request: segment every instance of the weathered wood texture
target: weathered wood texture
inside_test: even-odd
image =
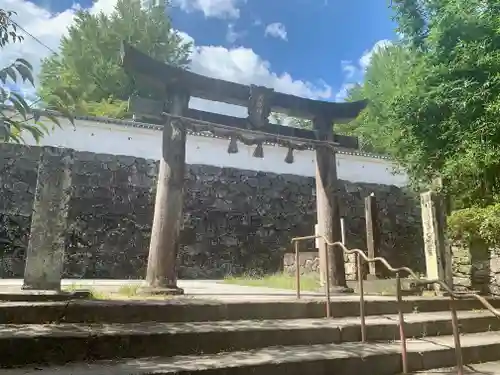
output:
[[[334,150],[328,144],[316,146],[316,199],[317,205],[318,227],[319,232],[329,240],[333,242],[342,241],[342,236],[339,206],[337,191],[338,184],[336,156]],[[346,280],[344,258],[343,251],[338,248],[330,249],[327,255],[325,246],[320,246],[319,254],[320,256],[320,277],[322,285],[326,279],[325,274],[328,271],[331,287],[339,291],[346,288]],[[318,117],[314,121],[315,128],[327,140],[333,138],[333,129],[328,125],[329,121],[325,118]],[[326,269],[326,256],[329,260],[329,269]]]
[[[181,229],[185,168],[186,133],[177,119],[169,119],[164,126],[163,133],[162,156],[160,161],[155,204],[155,209],[152,229],[147,271],[147,278],[148,286],[156,289],[177,290],[177,283],[176,260],[179,247],[179,233]],[[176,94],[172,96],[170,112],[176,115],[183,115],[188,106],[189,98],[186,94]]]
[[[233,129],[244,131],[244,136],[237,136],[238,140],[247,145],[252,145],[262,142],[262,136],[257,133],[253,134],[248,132],[250,125],[249,119],[208,112],[195,109],[188,109],[185,113],[186,118],[194,120],[184,124],[189,130],[196,132],[202,132],[207,131],[215,135],[229,138],[236,136]],[[288,146],[292,143],[294,149],[301,150],[310,148],[311,146],[306,140],[316,141],[320,139],[316,131],[287,126],[283,126],[270,123],[266,123],[258,128],[259,132],[269,134],[266,138],[266,141],[273,142]],[[137,116],[157,122],[164,122],[164,102],[137,97],[131,97],[129,100],[129,110]],[[357,149],[359,145],[357,137],[334,134],[333,136],[332,143],[342,148]],[[303,140],[302,142],[298,140],[296,142],[286,141],[286,138],[295,138]],[[212,127],[197,123],[196,121],[205,122],[214,124]],[[225,128],[219,127],[214,125],[223,125]]]
[[[72,175],[71,171],[74,158],[73,150],[51,147],[44,147],[40,159],[33,209],[30,237],[27,253],[23,289],[60,291],[64,259],[65,242],[67,226],[68,206],[71,194]]]
[[[247,107],[252,100],[252,93],[259,91],[265,95],[261,98],[267,102],[261,104],[264,114],[269,110],[307,119],[312,119],[319,115],[326,116],[335,123],[348,122],[357,116],[361,110],[365,108],[367,104],[366,100],[346,103],[335,103],[303,98],[296,96],[272,91],[268,89],[249,86],[203,76],[177,67],[171,66],[156,60],[123,42],[121,53],[122,65],[126,71],[142,78],[149,84],[160,88],[169,87],[181,87],[189,92],[191,96],[209,100],[218,101]],[[251,121],[259,116],[254,117],[251,112]],[[257,125],[263,125],[252,122]]]

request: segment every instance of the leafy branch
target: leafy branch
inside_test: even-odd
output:
[[[56,126],[61,126],[60,122],[55,116],[34,110],[32,106],[38,102],[28,104],[22,94],[9,89],[9,83],[16,86],[20,83],[24,85],[28,83],[35,88],[35,81],[33,75],[33,67],[27,60],[19,58],[6,67],[0,69],[0,103],[3,105],[0,111],[0,141],[8,142],[11,141],[19,143],[23,141],[23,135],[27,132],[32,135],[36,142],[38,143],[42,136],[49,133]],[[0,9],[0,47],[4,47],[10,43],[23,42],[23,36],[18,34],[18,25],[10,17],[16,13]],[[64,92],[59,92],[52,95],[51,100],[52,105],[51,109],[59,112],[73,123],[73,117],[68,110],[69,104],[73,101],[71,96]]]

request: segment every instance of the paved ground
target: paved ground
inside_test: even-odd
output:
[[[220,280],[179,280],[178,286],[184,289],[186,296],[215,299],[220,300],[286,300],[295,299],[295,291],[261,287],[252,287],[227,284]],[[89,288],[106,293],[111,293],[116,292],[122,287],[128,285],[132,286],[143,285],[145,281],[139,280],[113,280],[91,279],[82,280],[78,279],[66,279],[62,281],[63,288],[73,286],[84,289]],[[14,293],[21,292],[22,279],[0,279],[0,293]],[[323,293],[307,292],[301,292],[302,297],[310,299],[324,298]],[[340,298],[350,300],[358,300],[360,296],[354,295],[343,295],[339,296],[332,296],[332,298]],[[394,297],[380,296],[370,296],[366,298],[373,300],[376,299],[381,300],[394,299]]]
[[[286,299],[295,298],[295,290],[283,290],[270,288],[252,287],[227,284],[220,280],[179,280],[178,286],[184,289],[186,296],[212,297],[218,299],[241,299],[242,297],[254,299],[276,299],[274,298]],[[62,283],[63,288],[74,286],[78,288],[89,288],[106,293],[118,292],[121,287],[129,285],[133,287],[139,285],[144,285],[144,281],[140,280],[111,280],[89,279],[84,280],[76,279],[64,279]],[[0,279],[0,293],[15,293],[21,291],[22,279]],[[301,294],[305,297],[323,297],[320,293],[309,292]]]

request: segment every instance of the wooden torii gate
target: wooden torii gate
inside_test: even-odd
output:
[[[334,147],[358,149],[358,138],[334,134],[332,124],[351,121],[366,107],[367,101],[336,103],[313,100],[276,92],[272,89],[253,85],[249,86],[207,77],[157,61],[124,42],[121,51],[121,63],[126,72],[142,83],[166,94],[163,101],[138,98],[130,98],[131,111],[144,118],[155,119],[164,123],[163,134],[162,155],[160,162],[154,214],[146,278],[149,290],[153,293],[183,294],[177,286],[176,259],[179,246],[179,236],[182,219],[186,140],[186,130],[205,131],[230,139],[228,153],[237,152],[237,142],[256,146],[254,157],[263,157],[262,143],[273,142],[289,148],[286,162],[293,162],[293,150],[316,149],[316,178],[317,212],[319,231],[332,241],[341,241],[340,217],[337,194],[337,167]],[[248,118],[240,118],[192,109],[187,106],[191,97],[195,97],[248,107]],[[332,291],[347,292],[343,253],[334,251],[329,260],[329,271]],[[272,111],[292,116],[312,120],[314,130],[309,130],[271,124],[268,118]],[[324,277],[326,252],[320,250],[320,267]]]

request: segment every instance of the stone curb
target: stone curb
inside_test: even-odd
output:
[[[0,303],[0,322],[7,324],[42,324],[59,322],[74,323],[84,322],[89,323],[132,323],[148,321],[167,322],[183,322],[237,320],[302,319],[307,318],[325,318],[325,303],[320,301],[252,302],[238,302],[224,303],[190,299],[186,300],[173,299],[164,301],[83,301],[32,303]],[[449,311],[449,298],[409,298],[404,301],[403,308],[403,313]],[[396,314],[398,310],[397,302],[393,300],[374,300],[365,302],[366,315],[385,315]],[[359,316],[359,302],[354,300],[337,300],[331,302],[331,311],[333,317]],[[476,300],[456,300],[456,310],[484,310],[481,304]],[[489,299],[493,306],[500,308],[500,299]]]

